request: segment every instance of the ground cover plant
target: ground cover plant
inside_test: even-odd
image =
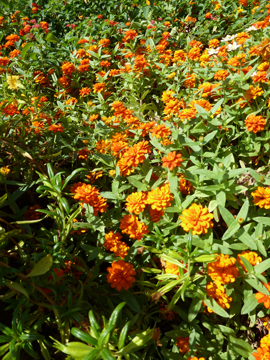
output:
[[[0,0],[0,139],[1,143],[0,174],[0,297],[1,304],[0,335],[0,355],[2,359],[67,359],[71,360],[120,359],[211,360],[270,359],[270,258],[270,184],[269,113],[270,5],[267,1],[233,0],[193,2],[172,0],[94,1],[14,1]]]

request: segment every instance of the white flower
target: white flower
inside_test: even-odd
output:
[[[252,26],[246,29],[245,28],[245,32],[254,31],[259,30],[254,26],[252,24]]]
[[[240,47],[241,47],[241,45],[236,43],[237,42],[233,42],[233,44],[228,44],[228,52],[235,50]]]
[[[208,55],[210,56],[218,53],[219,50],[215,49],[207,49]]]
[[[222,41],[230,41],[234,39],[237,35],[228,35],[224,38],[220,40]]]

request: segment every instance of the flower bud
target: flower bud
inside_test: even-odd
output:
[[[218,165],[220,169],[223,169],[224,168],[224,164],[221,162],[220,161],[219,165]]]
[[[199,139],[200,142],[203,142],[204,141],[204,137],[202,136],[200,136]]]

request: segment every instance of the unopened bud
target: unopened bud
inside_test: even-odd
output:
[[[200,136],[199,139],[200,142],[203,142],[204,141],[204,137],[202,136]]]
[[[219,165],[218,165],[220,169],[223,169],[224,168],[224,164],[221,162],[220,161]]]
[[[261,183],[265,182],[265,177],[263,176],[260,177],[260,182],[263,182]]]
[[[244,222],[244,219],[241,217],[237,219],[238,223],[241,224]]]

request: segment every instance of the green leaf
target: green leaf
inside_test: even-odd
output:
[[[244,304],[241,310],[241,314],[244,315],[244,314],[248,314],[257,307],[258,303],[259,304],[256,298],[255,299],[255,294],[253,294],[246,299],[248,300],[245,300]]]
[[[237,221],[240,217],[241,218],[245,221],[248,214],[249,208],[249,200],[248,197],[242,206],[236,218]]]
[[[126,302],[132,310],[136,312],[137,313],[141,313],[141,308],[135,296],[128,290],[122,290],[119,294],[120,298]]]
[[[217,205],[219,205],[223,207],[221,208],[225,208],[226,202],[226,193],[223,191],[219,191],[221,192],[217,193],[216,197],[216,201]]]
[[[263,225],[267,225],[270,226],[270,218],[268,217],[257,217],[253,218],[253,220]]]
[[[196,297],[195,296],[192,300],[189,310],[188,315],[188,322],[192,322],[195,319],[199,312],[201,308],[202,304],[202,300],[200,298]]]
[[[115,327],[119,316],[123,308],[126,304],[126,302],[123,302],[119,304],[118,305],[114,310],[109,319],[107,327],[113,326],[113,328]]]
[[[64,189],[72,178],[78,173],[80,172],[87,171],[87,169],[85,168],[79,168],[75,170],[65,179],[65,180],[62,186],[62,189]]]
[[[205,305],[207,306],[218,315],[223,316],[221,317],[229,318],[229,314],[222,308],[221,308],[213,298],[209,298],[204,300]]]
[[[137,335],[130,341],[131,342],[115,354],[117,355],[124,355],[135,351],[145,344],[150,340],[153,338],[154,331],[153,329],[149,329]]]
[[[50,34],[49,32],[45,39],[46,41],[51,42],[59,43],[60,42],[58,38],[50,32]]]
[[[22,59],[24,60],[26,56],[27,52],[31,47],[35,45],[35,44],[31,42],[29,43],[28,43],[24,46],[22,51],[21,54]]]
[[[246,342],[244,340],[235,338],[231,336],[229,336],[229,341],[235,351],[242,356],[246,358],[250,357],[249,356],[252,352],[253,351],[250,345]]]
[[[7,193],[3,195],[0,199],[0,207],[3,205],[7,198]]]
[[[222,238],[222,240],[226,240],[233,236],[240,227],[240,224],[237,222],[233,223],[229,226],[229,227],[224,234]]]
[[[235,223],[235,219],[234,217],[229,210],[228,210],[224,207],[220,205],[218,205],[218,208],[223,219],[228,227],[230,227],[231,224]]]
[[[97,345],[97,340],[93,338],[90,334],[86,333],[81,330],[76,328],[72,328],[71,330],[71,334],[80,340],[92,345],[95,346]]]
[[[12,290],[14,290],[21,293],[26,296],[26,297],[29,301],[29,295],[28,293],[22,286],[15,282],[11,281],[9,281],[5,280],[5,285]]]
[[[118,349],[120,350],[124,347],[127,335],[127,331],[128,332],[131,321],[128,321],[122,329],[119,337],[118,345]]]
[[[261,273],[260,274],[264,272],[265,271],[270,268],[270,259],[268,259],[258,264],[254,267],[254,271],[257,273]]]
[[[245,279],[246,282],[259,292],[260,292],[264,294],[269,296],[270,294],[266,287],[256,278],[250,279],[252,278],[247,278],[249,279]]]
[[[96,320],[95,316],[94,315],[93,310],[90,310],[89,313],[89,321],[91,326],[91,330],[93,330],[94,334],[98,339],[100,335],[100,330],[101,330],[100,326]]]
[[[51,255],[49,254],[48,254],[40,260],[38,262],[27,276],[28,277],[30,277],[42,275],[49,271],[53,263],[53,259]]]
[[[98,346],[101,347],[105,344],[106,345],[108,344],[110,337],[111,334],[109,334],[113,331],[114,327],[113,325],[107,325],[103,330],[99,337],[98,342]]]
[[[102,351],[102,357],[103,355],[102,359],[107,360],[115,360],[115,357],[113,356],[112,355],[108,349],[107,348],[103,348]]]
[[[248,273],[250,274],[254,272],[254,269],[250,262],[243,256],[240,256],[241,259]]]
[[[251,168],[246,169],[248,170],[250,174],[256,181],[256,182],[260,182],[261,180],[261,175],[256,172],[256,171]]]
[[[85,344],[78,342],[72,342],[68,343],[65,345],[61,344],[61,343],[54,339],[55,342],[53,346],[64,353],[71,356],[76,358],[80,357],[80,358],[89,354],[93,348],[92,348]]]

